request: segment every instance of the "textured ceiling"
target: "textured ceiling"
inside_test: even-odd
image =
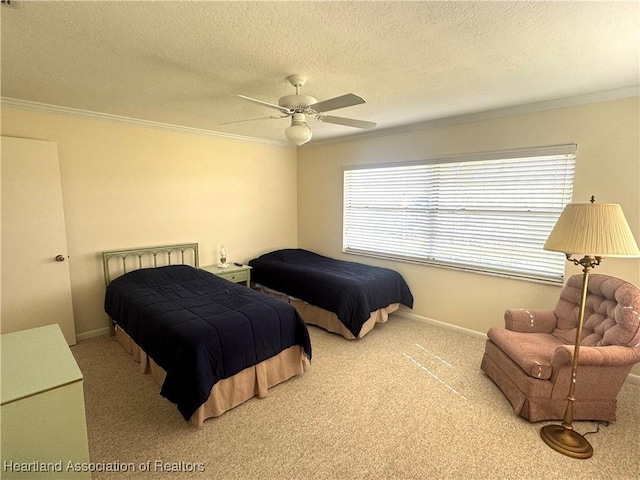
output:
[[[368,103],[330,112],[335,115],[377,122],[380,129],[576,95],[639,85],[640,14],[638,1],[620,2],[327,2],[236,2],[27,1],[13,0],[1,9],[1,97],[97,112],[262,139],[282,141],[289,119],[269,119],[223,126],[219,123],[271,115],[279,112],[239,99],[231,94],[242,94],[276,104],[280,96],[296,93],[285,78],[293,73],[310,77],[302,92],[321,101],[350,92],[364,97]],[[358,129],[310,121],[315,140],[359,133]]]

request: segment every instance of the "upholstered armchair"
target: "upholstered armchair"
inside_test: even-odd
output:
[[[505,315],[505,328],[492,327],[488,332],[481,368],[502,391],[518,414],[532,422],[563,419],[569,390],[583,276],[575,275],[568,279],[554,310],[506,310]],[[575,390],[574,419],[612,421],[616,419],[616,397],[634,364],[640,362],[640,289],[632,284],[610,276],[593,274],[589,279]]]

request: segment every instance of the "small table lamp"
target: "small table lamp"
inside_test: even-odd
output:
[[[542,427],[540,434],[542,438],[551,448],[570,457],[584,459],[591,457],[594,449],[583,436],[573,430],[573,408],[575,400],[574,396],[580,344],[583,326],[588,287],[588,277],[591,269],[599,264],[604,257],[640,257],[640,251],[619,204],[595,204],[592,196],[591,203],[581,204],[567,204],[544,245],[545,250],[564,252],[568,260],[583,267],[583,276],[582,291],[572,366],[572,377],[568,397],[568,401],[562,425],[549,425]],[[571,257],[576,254],[584,257],[579,260]]]

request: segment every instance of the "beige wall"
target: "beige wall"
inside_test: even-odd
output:
[[[89,333],[106,327],[109,321],[103,311],[104,285],[100,253],[104,250],[188,242],[199,242],[202,265],[215,263],[218,246],[225,243],[231,261],[246,261],[270,249],[297,246],[297,181],[296,150],[291,147],[178,132],[101,120],[46,113],[2,105],[2,135],[56,141],[58,146],[70,263],[73,303],[77,334]]]
[[[637,239],[640,243],[640,134],[638,97],[525,114],[347,142],[301,148],[298,153],[298,246],[338,258],[392,268],[401,272],[409,284],[415,297],[414,314],[484,333],[490,326],[503,326],[503,311],[509,307],[552,308],[556,303],[560,287],[556,286],[413,264],[342,254],[342,166],[349,165],[417,160],[458,154],[572,143],[578,144],[575,179],[574,201],[587,202],[591,194],[601,203],[620,203]],[[594,273],[616,275],[640,286],[640,259],[606,259]],[[580,268],[567,264],[566,275],[581,274]]]
[[[565,108],[333,144],[303,147],[297,153],[290,147],[169,131],[100,120],[46,113],[10,106],[2,106],[2,135],[50,140],[58,143],[70,260],[76,332],[82,334],[106,327],[108,321],[102,310],[104,287],[99,254],[101,250],[191,241],[200,242],[202,264],[214,263],[217,246],[224,242],[232,259],[245,261],[270,249],[295,246],[311,249],[331,256],[394,268],[404,274],[416,298],[413,313],[479,332],[502,323],[503,309],[511,307],[552,308],[560,287],[439,268],[344,255],[341,251],[342,203],[342,165],[413,160],[457,154],[568,143],[578,143],[574,199],[585,202],[593,193],[599,202],[621,203],[636,238],[640,241],[640,204],[639,101],[634,98]],[[640,260],[606,259],[596,272],[615,275],[640,285]],[[567,274],[580,273],[579,268],[567,265]]]

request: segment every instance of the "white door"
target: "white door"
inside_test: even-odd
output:
[[[1,332],[6,333],[58,323],[69,345],[76,344],[71,295],[70,275],[62,198],[61,180],[56,142],[6,137],[0,139],[1,159],[1,286],[2,290],[1,307]]]

